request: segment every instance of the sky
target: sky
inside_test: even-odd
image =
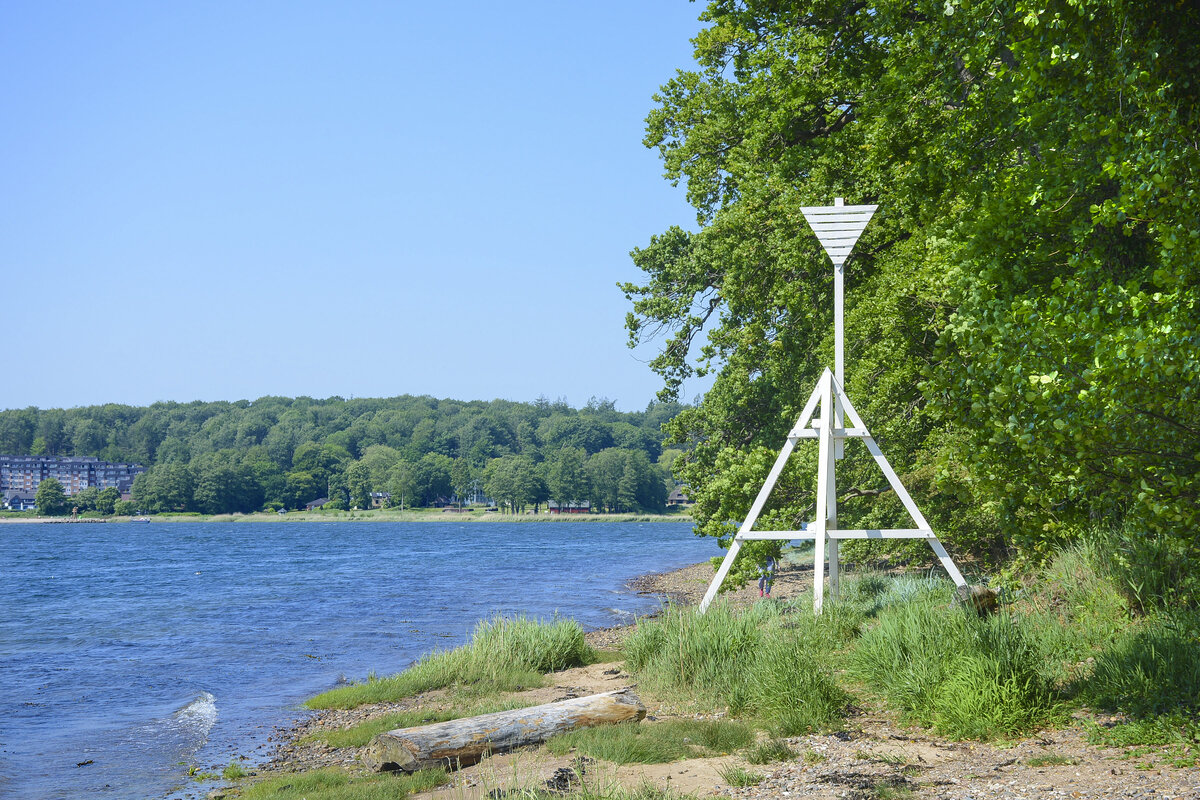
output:
[[[374,397],[414,394],[465,400],[564,398],[574,407],[604,397],[626,412],[645,408],[662,384],[646,364],[656,350],[627,348],[623,317],[632,308],[615,284],[642,278],[627,254],[670,226],[696,227],[682,188],[665,181],[657,153],[641,144],[656,89],[690,64],[702,6],[682,0],[418,3],[414,2],[12,2],[0,6],[0,295],[7,366],[0,378],[0,408],[253,399],[264,395]],[[704,389],[686,386],[685,401]]]

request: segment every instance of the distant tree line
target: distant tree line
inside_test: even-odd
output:
[[[254,401],[162,403],[139,407],[112,404],[69,409],[19,409],[0,412],[0,452],[17,455],[94,456],[110,461],[143,463],[149,469],[133,482],[133,504],[143,511],[248,512],[264,509],[298,509],[323,496],[336,508],[370,507],[372,493],[388,493],[393,506],[423,507],[451,497],[462,498],[477,488],[508,511],[518,512],[547,503],[586,503],[601,511],[662,511],[671,483],[669,465],[679,451],[663,451],[661,427],[683,409],[677,403],[652,403],[642,412],[618,412],[612,401],[594,399],[578,410],[561,401],[455,401],[408,395],[384,399],[329,399],[266,397]],[[69,499],[81,509],[108,511],[113,497],[81,494]]]

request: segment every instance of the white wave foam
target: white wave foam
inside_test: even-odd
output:
[[[176,724],[197,738],[202,741],[206,739],[209,732],[216,723],[218,715],[215,696],[208,692],[202,692],[198,698],[179,710],[173,715]]]

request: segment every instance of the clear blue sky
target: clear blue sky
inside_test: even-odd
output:
[[[629,308],[615,282],[640,278],[627,252],[673,224],[694,227],[694,214],[641,139],[654,92],[680,68],[687,68],[702,6],[681,0],[558,2],[44,2],[25,1],[0,9],[0,268],[6,369],[0,380],[0,408],[256,398],[263,395],[368,396],[420,394],[467,399],[562,397],[577,407],[593,396],[611,397],[622,410],[641,410],[660,386],[641,353],[626,349],[623,319]]]

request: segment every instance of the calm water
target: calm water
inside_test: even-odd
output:
[[[589,629],[615,624],[654,607],[657,601],[630,593],[624,584],[637,575],[680,567],[717,554],[715,542],[693,536],[683,523],[277,523],[111,524],[97,525],[23,524],[0,527],[0,797],[65,798],[92,796],[111,798],[192,797],[202,789],[186,778],[188,766],[224,767],[235,753],[262,761],[274,726],[299,717],[298,702],[341,681],[398,671],[429,650],[462,644],[479,619],[495,614],[572,617]]]

